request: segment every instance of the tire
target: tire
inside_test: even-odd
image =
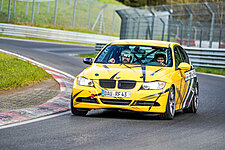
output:
[[[73,107],[73,99],[71,95],[71,113],[74,115],[81,116],[85,116],[88,112],[88,110],[86,109],[78,109]]]
[[[198,85],[195,89],[194,95],[191,101],[191,103],[189,108],[183,109],[183,112],[186,113],[196,113],[197,112],[199,100],[198,101],[199,96],[199,92]]]
[[[174,118],[175,114],[175,91],[173,87],[171,87],[169,91],[169,92],[166,108],[166,112],[162,114],[159,115],[160,119],[168,120],[172,120]]]

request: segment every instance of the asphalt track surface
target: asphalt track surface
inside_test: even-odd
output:
[[[85,117],[74,116],[69,113],[64,115],[49,119],[13,127],[2,129],[0,131],[0,150],[14,149],[23,150],[33,150],[72,149],[161,149],[202,149],[206,150],[211,149],[216,149],[221,150],[225,148],[225,78],[211,76],[198,74],[200,89],[200,99],[199,108],[197,114],[186,114],[182,112],[177,112],[174,120],[159,120],[157,116],[143,114],[130,112],[121,112],[109,110],[93,110]],[[75,76],[87,66],[82,63],[82,59],[73,57],[73,54],[94,52],[94,47],[60,44],[54,44],[39,42],[30,42],[5,39],[0,39],[0,48],[23,55],[45,64],[56,68]]]

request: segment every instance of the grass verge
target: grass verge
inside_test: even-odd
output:
[[[40,41],[51,42],[62,43],[75,44],[82,45],[95,46],[95,44],[84,43],[74,42],[61,41],[57,40],[44,39],[29,37],[24,37],[16,36],[6,35],[0,34],[0,37],[14,38],[21,39],[33,40]]]
[[[208,73],[220,75],[224,75],[225,77],[225,69],[220,69],[206,68],[196,68],[194,69],[198,72]]]
[[[25,86],[29,84],[34,84],[39,83],[44,80],[50,78],[52,78],[53,77],[42,69],[37,66],[25,61],[23,61],[17,58],[0,52],[0,90],[7,90]]]
[[[88,57],[95,58],[97,55],[97,53],[93,53],[89,54],[83,54],[75,55],[78,57]]]

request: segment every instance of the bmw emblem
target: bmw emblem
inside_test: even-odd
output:
[[[120,79],[120,77],[116,77],[116,79]]]

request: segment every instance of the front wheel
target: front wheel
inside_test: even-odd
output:
[[[175,112],[175,92],[173,87],[171,87],[169,91],[169,94],[166,107],[166,112],[162,114],[160,114],[160,118],[163,119],[172,120],[174,118]]]

